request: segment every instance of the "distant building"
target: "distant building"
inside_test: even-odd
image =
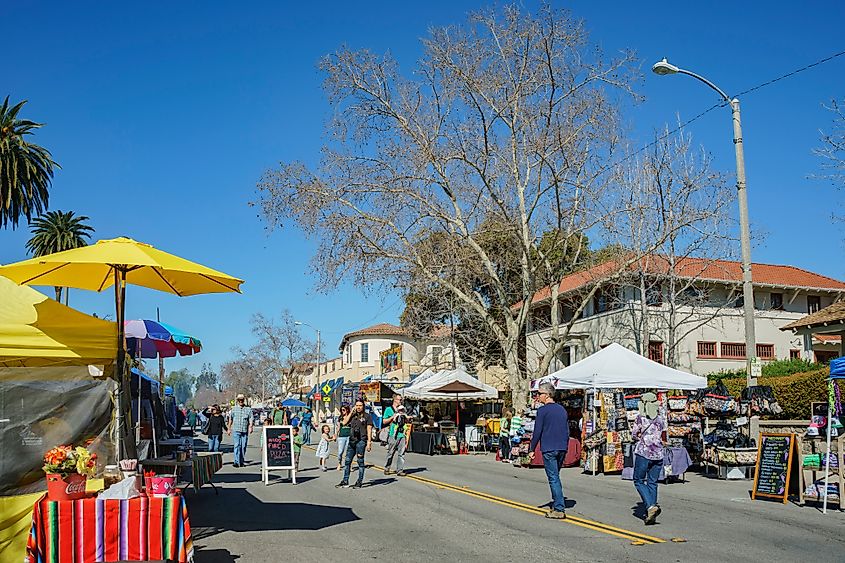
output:
[[[682,282],[685,294],[673,301],[682,321],[675,324],[677,368],[701,375],[724,370],[743,369],[746,363],[741,264],[731,261],[686,258],[677,261],[673,278]],[[550,373],[583,358],[614,341],[659,362],[665,362],[668,333],[667,275],[650,270],[641,274],[649,281],[645,297],[634,280],[602,285],[572,326],[564,346],[549,368]],[[792,266],[752,264],[755,305],[756,356],[763,361],[790,358],[825,361],[838,349],[838,339],[828,335],[813,339],[781,330],[786,325],[842,299],[845,294],[844,282]],[[551,321],[550,290],[546,288],[534,295],[531,308],[531,323],[527,335],[527,362],[536,368],[542,355],[548,348]],[[560,282],[560,322],[569,322],[573,317],[572,302],[581,303],[580,295],[607,269],[606,263],[595,266],[596,275],[592,276],[590,270],[565,276]],[[647,350],[641,350],[640,328],[642,324],[643,299],[650,329]]]

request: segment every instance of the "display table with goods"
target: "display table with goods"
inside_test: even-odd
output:
[[[92,497],[75,500],[49,500],[46,495],[35,504],[32,516],[32,525],[27,543],[25,563],[87,563],[111,561],[149,561],[166,560],[184,563],[193,560],[193,546],[186,502],[180,493],[160,498],[143,495],[128,499],[100,499]]]
[[[193,560],[193,551],[186,504],[180,490],[174,487],[175,475],[139,474],[137,460],[125,459],[114,465],[106,465],[101,479],[90,479],[97,473],[97,457],[84,447],[67,445],[53,448],[44,455],[44,468],[48,491],[34,503],[25,559],[26,563],[86,563],[90,562],[168,560],[184,562]]]
[[[764,386],[745,387],[738,401],[731,396],[722,383],[717,385],[702,391],[696,399],[696,411],[701,410],[706,416],[703,439],[702,464],[706,470],[715,469],[719,478],[728,479],[738,479],[751,478],[757,459],[758,446],[756,437],[749,436],[749,421],[751,416],[776,415],[782,412],[770,387]]]
[[[414,430],[411,434],[406,451],[428,455],[441,454],[453,454],[448,435],[438,432],[426,432]]]
[[[189,459],[179,458],[168,458],[164,457],[147,459],[140,462],[145,472],[152,471],[176,474],[179,478],[179,486],[192,486],[197,493],[203,485],[209,484],[218,495],[217,489],[213,482],[213,476],[223,465],[221,452],[193,454]]]

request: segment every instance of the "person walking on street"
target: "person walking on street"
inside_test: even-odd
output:
[[[542,405],[538,410],[529,451],[529,459],[533,459],[537,445],[539,444],[552,496],[552,507],[546,514],[546,518],[559,519],[566,519],[565,506],[565,499],[560,478],[560,471],[563,466],[569,442],[569,428],[567,412],[563,406],[554,402],[553,396],[555,391],[554,386],[549,383],[542,383],[539,388],[537,398]]]
[[[195,433],[198,420],[198,414],[195,408],[189,408],[187,416],[187,423],[191,430],[192,437]]]
[[[406,421],[405,409],[402,404],[403,398],[398,394],[393,394],[393,404],[385,409],[382,421],[382,427],[388,424],[387,457],[384,471],[384,475],[390,475],[394,455],[398,455],[396,469],[399,476],[405,476],[404,468],[406,445],[405,425]]]
[[[227,430],[226,422],[223,416],[221,415],[219,406],[215,404],[202,413],[207,417],[202,432],[206,434],[208,438],[208,452],[219,452],[222,439],[223,432]]]
[[[342,470],[345,459],[344,455],[348,455],[348,446],[350,434],[350,429],[349,425],[344,423],[344,420],[350,412],[351,408],[347,405],[342,405],[340,409],[340,414],[337,420],[335,434],[337,437],[337,454],[338,464],[337,469],[338,471]]]
[[[295,470],[299,472],[299,464],[302,446],[303,444],[303,439],[298,427],[294,426],[292,429],[293,435],[293,446],[294,462]]]
[[[362,488],[365,469],[365,453],[372,450],[372,434],[373,426],[371,418],[365,411],[363,400],[356,401],[352,410],[345,418],[343,422],[350,426],[350,436],[342,481],[335,487],[349,487],[349,479],[353,457],[357,458],[358,468],[358,478],[352,488]]]
[[[643,394],[638,406],[639,411],[632,426],[632,435],[635,442],[634,453],[634,469],[633,476],[634,484],[642,500],[646,513],[644,521],[646,525],[655,524],[657,516],[662,512],[658,502],[658,481],[661,475],[664,456],[663,434],[667,428],[666,417],[660,408],[655,394],[650,392]]]
[[[323,424],[321,431],[321,439],[316,450],[316,455],[319,460],[320,469],[324,472],[328,470],[326,464],[329,454],[329,446],[331,441],[334,441],[335,437],[331,435],[331,427],[327,424]]]
[[[505,410],[500,421],[499,444],[499,457],[502,462],[510,462],[511,444],[510,432],[512,413],[510,410]]]
[[[236,404],[231,410],[229,416],[229,435],[233,435],[234,455],[233,467],[242,467],[245,463],[245,459],[248,436],[253,431],[253,416],[251,407],[245,405],[245,398],[243,394],[238,394],[236,400]]]
[[[302,415],[301,424],[304,444],[309,445],[310,441],[311,430],[316,428],[313,422],[313,414],[310,408],[305,410],[305,413]]]
[[[274,425],[289,425],[289,418],[288,413],[286,408],[282,406],[281,401],[278,401],[275,408],[272,412],[272,420]]]

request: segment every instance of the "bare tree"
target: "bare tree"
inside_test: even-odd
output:
[[[649,153],[620,170],[619,184],[629,187],[628,211],[625,215],[629,239],[620,241],[623,247],[639,249],[640,259],[631,266],[631,274],[620,281],[619,288],[632,287],[636,289],[638,307],[631,308],[631,319],[625,323],[634,330],[640,353],[648,356],[648,346],[653,336],[664,342],[665,363],[675,368],[678,364],[678,347],[685,337],[725,314],[725,307],[734,305],[734,292],[721,293],[713,290],[715,279],[730,279],[730,272],[722,271],[718,261],[731,257],[737,241],[732,235],[731,215],[736,193],[726,185],[723,175],[713,170],[710,156],[702,150],[693,150],[690,136],[670,137],[668,129],[658,133]]]
[[[829,106],[825,106],[833,115],[831,128],[829,132],[820,131],[822,146],[812,151],[822,159],[822,172],[814,177],[829,180],[839,189],[845,188],[845,105],[845,101],[832,100]]]
[[[392,57],[343,48],[321,60],[325,89],[335,112],[329,128],[331,136],[318,170],[297,162],[284,163],[265,174],[259,184],[259,202],[264,219],[273,227],[291,221],[320,242],[314,261],[319,264],[320,289],[330,290],[343,278],[368,287],[401,288],[411,275],[445,291],[491,333],[500,347],[516,406],[527,404],[529,377],[545,371],[561,347],[573,322],[561,323],[556,257],[572,255],[571,246],[584,244],[579,234],[589,232],[614,241],[622,193],[605,167],[619,146],[619,103],[634,96],[631,85],[637,77],[634,54],[625,52],[609,60],[588,39],[583,23],[547,6],[532,15],[511,7],[472,14],[466,26],[434,28],[423,41],[424,53],[411,79],[401,74]],[[551,306],[552,344],[535,367],[519,361],[532,300],[536,291],[546,291]],[[629,254],[588,284],[590,288],[574,305],[576,317],[602,284],[624,272],[639,256]],[[543,250],[539,243],[548,232],[555,232]],[[517,269],[501,268],[504,255]]]

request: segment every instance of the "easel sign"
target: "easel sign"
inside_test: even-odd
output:
[[[263,439],[262,456],[262,478],[266,486],[269,484],[269,472],[275,470],[287,470],[292,483],[296,485],[296,475],[295,458],[293,452],[293,427],[288,425],[272,426],[262,426]]]
[[[776,499],[786,503],[791,489],[794,484],[792,465],[797,445],[795,434],[789,433],[763,433],[759,435],[757,460],[755,471],[754,485],[752,491],[752,499],[756,500],[759,497],[769,499]]]

